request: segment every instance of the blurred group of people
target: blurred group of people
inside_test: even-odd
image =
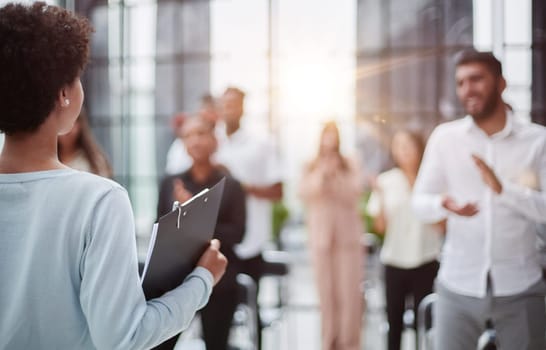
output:
[[[165,175],[159,187],[157,218],[171,212],[173,201],[183,202],[226,177],[226,184],[213,240],[186,281],[162,297],[146,301],[139,287],[134,246],[133,216],[126,192],[114,182],[70,169],[76,169],[112,178],[112,167],[91,134],[87,115],[81,108],[84,99],[79,76],[87,63],[90,28],[88,21],[58,7],[37,3],[30,5],[8,5],[0,9],[0,131],[7,134],[0,158],[1,277],[0,309],[4,310],[0,330],[0,348],[74,348],[81,347],[174,349],[178,334],[200,308],[204,340],[208,350],[225,350],[239,295],[236,274],[250,274],[258,288],[264,265],[262,253],[271,235],[271,204],[283,197],[282,167],[274,144],[268,135],[257,135],[243,126],[245,92],[229,86],[218,100],[205,94],[198,115],[178,115],[174,120],[176,138],[166,155]],[[424,135],[408,130],[394,131],[390,149],[394,167],[375,177],[365,211],[373,218],[373,230],[385,237],[380,256],[384,267],[389,350],[400,349],[406,300],[411,299],[416,320],[418,306],[425,296],[435,291],[438,296],[434,311],[435,348],[445,350],[474,349],[486,324],[495,326],[501,349],[544,350],[546,322],[545,301],[546,291],[536,241],[546,222],[546,132],[544,127],[519,121],[501,97],[506,86],[500,62],[492,54],[468,49],[456,58],[456,92],[467,116],[438,126],[431,134],[425,147]],[[363,226],[360,204],[366,188],[363,165],[341,152],[341,133],[334,122],[326,123],[321,132],[317,153],[303,168],[298,193],[305,206],[309,246],[319,296],[323,350],[360,350],[364,306],[362,285],[367,254],[362,244]],[[31,32],[40,32],[47,40],[38,40]],[[52,281],[44,279],[53,270],[57,277]],[[22,212],[39,213],[29,220]],[[20,83],[22,91],[7,88]],[[60,340],[61,329],[69,334]],[[44,292],[48,299],[38,303]]]
[[[228,179],[224,193],[214,237],[223,242],[222,249],[230,263],[222,281],[215,289],[208,304],[201,312],[204,339],[207,349],[226,349],[234,312],[239,301],[239,290],[236,278],[237,273],[245,273],[254,279],[258,290],[264,263],[262,253],[271,235],[272,219],[272,202],[282,198],[282,187],[281,168],[275,148],[268,136],[256,135],[241,125],[241,120],[244,115],[244,92],[234,87],[228,87],[217,103],[210,95],[203,96],[201,109],[197,115],[184,117],[178,123],[175,133],[178,137],[171,146],[167,156],[166,173],[170,174],[161,182],[157,216],[159,217],[171,211],[173,200],[183,202],[203,189],[211,187],[223,177]],[[173,338],[169,346],[162,344],[161,349],[173,348],[177,338]],[[259,323],[257,331],[259,344],[261,331]]]
[[[363,313],[364,309],[362,284],[364,273],[366,250],[362,243],[362,235],[365,231],[359,206],[366,184],[360,165],[356,161],[341,154],[339,131],[335,123],[329,122],[324,127],[321,134],[318,154],[304,169],[300,185],[300,195],[307,208],[307,222],[312,259],[317,282],[322,320],[322,349],[332,350],[341,349],[360,349]],[[403,326],[403,316],[408,298],[412,298],[415,312],[421,300],[433,291],[433,282],[436,276],[441,245],[442,221],[435,225],[427,224],[418,219],[411,208],[412,193],[424,149],[424,143],[421,136],[407,130],[399,130],[392,138],[391,151],[395,167],[381,174],[375,179],[366,210],[373,218],[373,231],[386,235],[381,252],[381,260],[385,267],[385,283],[388,326],[388,350],[400,349]]]
[[[504,349],[544,349],[546,323],[545,300],[546,291],[537,242],[546,221],[546,195],[541,187],[546,181],[546,132],[543,126],[521,121],[514,116],[512,109],[502,98],[506,83],[503,77],[501,63],[490,53],[467,49],[457,55],[455,80],[457,95],[467,115],[463,118],[439,125],[431,134],[426,148],[422,135],[410,130],[398,130],[392,136],[391,153],[395,166],[376,177],[367,206],[375,231],[385,235],[380,257],[385,269],[385,291],[388,325],[388,350],[400,349],[407,300],[412,299],[415,324],[419,318],[418,307],[424,297],[434,291],[437,295],[433,316],[435,350],[475,349],[484,329],[494,327],[497,335],[494,345]],[[360,348],[361,314],[362,309],[359,285],[363,264],[358,241],[363,231],[357,207],[363,187],[359,167],[339,152],[339,133],[335,125],[327,123],[322,132],[317,157],[305,167],[300,187],[301,196],[306,205],[310,244],[318,284],[322,317],[322,347],[327,350]]]

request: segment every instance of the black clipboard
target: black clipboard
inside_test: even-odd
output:
[[[196,195],[186,202],[180,205],[176,203],[173,207],[173,211],[163,216],[159,219],[151,240],[147,258],[142,277],[142,287],[147,300],[158,297],[180,285],[186,277],[195,267],[199,259],[209,245],[214,233],[225,182],[225,177],[214,186]]]

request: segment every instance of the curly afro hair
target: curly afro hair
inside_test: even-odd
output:
[[[73,82],[79,77],[88,61],[90,35],[93,30],[87,19],[78,16],[62,8],[48,5],[43,2],[37,2],[30,5],[9,4],[0,9],[0,131],[9,135],[21,132],[33,132],[42,124],[54,108],[56,99],[62,87]]]

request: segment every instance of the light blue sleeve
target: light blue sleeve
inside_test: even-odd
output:
[[[86,240],[86,244],[80,265],[81,276],[80,303],[88,324],[91,339],[98,349],[141,349],[150,348],[173,336],[187,327],[198,309],[205,305],[212,290],[212,275],[205,268],[197,268],[188,276],[183,284],[159,298],[146,302],[139,279],[137,264],[136,246],[132,210],[127,194],[122,188],[113,188],[101,198],[95,207]]]

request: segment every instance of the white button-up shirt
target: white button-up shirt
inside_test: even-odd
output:
[[[215,158],[217,162],[227,167],[234,178],[246,185],[259,186],[268,186],[281,182],[281,166],[274,145],[268,137],[260,137],[244,129],[240,129],[225,139],[220,144]],[[243,242],[235,247],[236,254],[243,259],[251,258],[260,254],[265,244],[271,237],[272,219],[272,205],[271,201],[259,198],[248,194],[246,204],[247,208],[246,229]]]
[[[447,217],[447,232],[438,279],[447,288],[459,294],[476,297],[485,297],[487,274],[491,275],[494,296],[514,295],[526,290],[541,279],[541,269],[536,248],[537,223],[546,223],[546,194],[544,190],[546,183],[546,128],[535,124],[523,123],[508,113],[506,125],[499,133],[489,136],[475,124],[470,116],[438,126],[430,137],[414,189],[413,207],[417,215],[429,222],[435,222]],[[478,155],[492,168],[502,184],[502,194],[496,195],[483,181],[479,171],[471,157],[472,153]],[[463,217],[450,213],[441,206],[442,194],[448,194],[459,204],[476,202],[480,211],[472,217]]]

